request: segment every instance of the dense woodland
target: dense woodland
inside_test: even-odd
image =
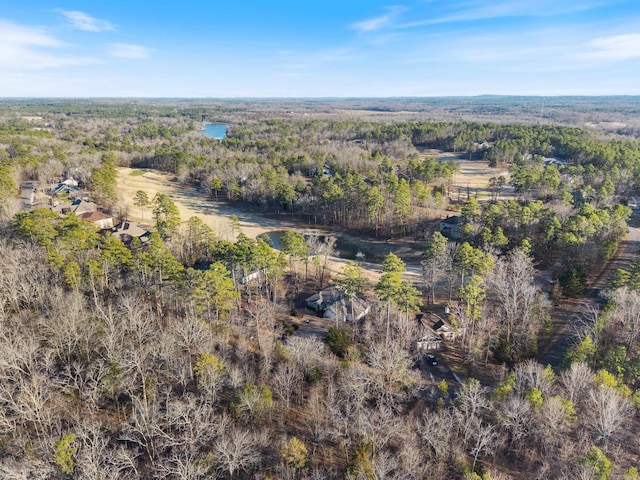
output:
[[[631,209],[626,205],[640,183],[640,143],[633,117],[640,107],[637,99],[548,99],[544,118],[537,113],[536,99],[478,98],[474,99],[266,102],[4,100],[0,105],[0,472],[1,478],[101,478],[413,479],[458,478],[637,479],[640,390],[640,261],[616,272],[601,304],[589,303],[576,321],[562,367],[539,365],[540,339],[554,329],[554,303],[585,295],[589,277],[612,258],[626,232]],[[327,229],[328,235],[312,237],[288,229],[275,250],[266,238],[248,238],[231,218],[232,239],[224,238],[197,218],[181,219],[171,198],[161,194],[149,199],[142,191],[135,201],[153,211],[153,232],[147,241],[127,244],[70,214],[60,215],[47,208],[21,209],[18,195],[21,181],[51,183],[73,175],[100,205],[126,219],[117,195],[117,166],[151,168],[173,173],[181,183],[196,185],[204,197]],[[374,239],[412,238],[421,247],[421,282],[406,281],[407,262],[392,253],[383,258],[379,279],[372,281],[358,262],[350,262],[330,280],[327,265],[336,252],[331,230],[347,228],[353,234]],[[316,291],[332,281],[350,299],[365,294],[374,306],[362,321],[333,324],[324,339],[297,335],[291,321],[301,293]],[[450,347],[459,359],[463,384],[432,383],[420,368],[423,355],[415,346],[420,333],[414,314],[447,303],[459,336]],[[427,149],[453,152],[509,170],[509,177],[495,175],[489,197],[452,195],[451,180],[458,170],[456,162],[439,160],[423,152]],[[461,215],[461,238],[448,239],[431,227],[444,211]],[[208,138],[195,131],[206,121],[225,122],[231,127],[224,141]],[[546,293],[535,280],[544,270],[557,280]]]

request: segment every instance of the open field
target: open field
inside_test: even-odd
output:
[[[143,209],[134,205],[133,197],[138,190],[145,191],[151,200],[156,193],[167,194],[176,204],[183,222],[194,216],[200,217],[220,238],[232,240],[232,231],[230,225],[230,215],[237,215],[243,233],[252,238],[264,233],[277,232],[287,229],[305,233],[326,233],[316,229],[302,228],[295,224],[275,219],[267,218],[257,213],[247,211],[238,206],[215,202],[210,199],[193,187],[179,184],[175,176],[157,171],[126,168],[118,168],[118,193],[121,205],[129,211],[129,220],[141,222],[149,225],[153,224],[151,208],[147,207]],[[371,283],[376,283],[379,279],[381,268],[380,264],[361,262]],[[332,257],[328,265],[331,273],[335,274],[341,270],[346,261],[344,258]],[[420,266],[408,266],[405,277],[413,281],[420,281]],[[394,244],[387,244],[388,250],[394,250]]]
[[[129,219],[152,225],[152,215],[151,208],[147,207],[143,209],[134,205],[133,197],[138,190],[145,191],[151,200],[156,193],[162,193],[168,195],[175,203],[180,213],[181,219],[185,221],[194,216],[198,216],[222,238],[231,239],[230,217],[235,214],[240,221],[241,230],[247,235],[254,238],[260,234],[294,227],[277,220],[271,220],[257,214],[244,211],[239,208],[220,203],[214,203],[193,187],[181,185],[173,175],[153,170],[145,170],[126,168],[118,168],[118,194],[122,205],[129,211]]]
[[[448,185],[449,191],[449,196],[452,201],[463,201],[467,199],[467,195],[473,196],[477,195],[478,200],[485,200],[491,198],[491,191],[489,187],[491,178],[501,176],[505,176],[508,184],[510,176],[507,168],[501,166],[497,168],[489,167],[487,160],[469,160],[467,156],[449,152],[444,152],[437,149],[419,149],[421,158],[434,157],[439,161],[456,161],[459,166],[459,171],[455,174]],[[514,197],[513,188],[506,184],[502,191],[500,198],[502,199]]]

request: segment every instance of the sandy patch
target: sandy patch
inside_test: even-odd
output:
[[[488,167],[488,161],[478,160],[457,160],[460,170],[454,176],[453,183],[455,186],[475,188],[485,190],[489,188],[489,181],[491,177],[506,176],[509,181],[509,171],[504,169]]]
[[[231,239],[230,216],[235,215],[239,218],[241,230],[247,235],[254,238],[263,233],[295,227],[279,221],[267,219],[252,212],[247,212],[235,207],[220,203],[216,203],[193,187],[181,185],[173,175],[146,169],[144,175],[130,175],[135,169],[127,168],[118,168],[118,193],[121,204],[127,208],[131,219],[149,225],[153,224],[151,207],[146,207],[142,209],[134,205],[134,197],[137,191],[141,190],[146,192],[151,200],[156,193],[162,193],[168,195],[174,202],[178,208],[182,221],[186,222],[191,217],[198,216],[222,238]]]
[[[419,149],[421,158],[430,157],[434,157],[440,161],[448,161],[455,160],[459,167],[459,171],[454,174],[449,184],[450,198],[453,200],[466,199],[468,189],[470,195],[478,194],[480,199],[486,199],[491,196],[490,181],[492,177],[504,176],[507,184],[502,190],[500,199],[513,198],[514,196],[512,187],[508,185],[510,179],[510,175],[508,169],[502,168],[493,168],[488,166],[488,161],[482,160],[469,160],[467,155],[461,155],[457,153],[446,152],[436,149]]]

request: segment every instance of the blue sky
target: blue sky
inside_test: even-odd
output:
[[[111,0],[102,2],[33,0],[0,0],[0,96],[129,97],[286,97],[436,96],[493,94],[532,95],[583,95],[640,94],[640,2],[635,0],[419,0],[396,2],[347,0],[265,1],[232,0],[224,1]]]

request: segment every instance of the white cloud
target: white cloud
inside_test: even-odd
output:
[[[556,0],[538,0],[534,2],[527,0],[511,0],[495,2],[488,2],[484,0],[478,0],[469,2],[463,2],[458,5],[454,4],[451,13],[430,18],[407,23],[399,26],[401,28],[408,28],[445,23],[484,20],[511,17],[546,17],[580,12],[590,10],[606,4],[603,0],[582,0],[578,1],[572,0],[560,2]],[[616,4],[615,0],[608,1]]]
[[[53,36],[45,30],[41,28],[21,25],[0,19],[0,70],[17,72],[22,71],[29,71],[97,63],[97,59],[85,56],[76,56],[58,53],[55,49],[69,46]]]
[[[49,34],[42,28],[19,25],[2,19],[0,19],[0,43],[29,46],[48,47],[57,47],[65,44]]]
[[[390,24],[394,18],[406,10],[406,8],[402,6],[391,6],[387,8],[387,13],[383,15],[358,22],[351,25],[351,28],[360,32],[371,32],[376,31]]]
[[[85,31],[97,32],[114,30],[115,28],[110,22],[93,17],[81,11],[74,11],[58,10],[67,20],[70,25],[77,29]]]
[[[122,43],[116,43],[108,45],[109,49],[108,52],[110,56],[115,58],[136,59],[144,59],[149,58],[151,54],[151,50],[146,47],[138,45]]]
[[[582,55],[586,58],[597,60],[602,60],[613,61],[640,58],[640,34],[624,34],[598,38],[590,42],[589,46],[592,50]]]

